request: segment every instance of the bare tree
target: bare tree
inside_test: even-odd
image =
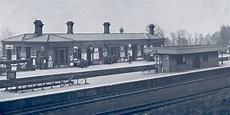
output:
[[[199,44],[202,45],[206,44],[204,38],[204,36],[201,32],[199,35]]]
[[[218,41],[217,40],[217,44],[222,45],[229,45],[230,43],[230,26],[228,25],[225,26],[224,24],[222,27],[221,25],[220,32],[220,37]]]
[[[8,38],[13,36],[13,32],[11,31],[7,28],[1,32],[1,40]]]
[[[154,26],[154,35],[156,35],[156,36],[164,38],[165,37],[164,32],[162,28],[156,24],[154,24],[155,28]],[[149,32],[149,27],[148,26],[150,25],[146,26],[146,32]]]
[[[170,34],[174,44],[174,46],[176,42],[178,46],[183,45],[187,45],[188,43],[188,39],[187,41],[188,36],[188,32],[184,30],[179,30],[175,33],[176,32],[171,32]]]
[[[190,33],[188,36],[188,45],[192,45],[193,43],[192,35]]]
[[[175,39],[176,41],[176,33],[175,32],[171,32],[170,34],[172,41],[172,45],[175,46],[176,44],[174,43],[176,43]]]
[[[210,43],[213,44],[217,44],[217,43],[221,37],[220,35],[220,31],[216,31],[218,32],[213,33],[210,39]]]
[[[165,37],[163,29],[162,29],[158,26],[156,26],[154,31],[154,35],[156,35],[156,36],[164,38]]]
[[[173,44],[171,39],[167,37],[165,39],[165,46],[172,46]]]
[[[13,36],[13,32],[12,32],[7,28],[1,32],[0,41],[0,57],[1,59],[2,51],[2,43],[1,42],[2,40]]]
[[[194,44],[197,45],[198,43],[199,38],[198,33],[194,33]]]
[[[205,44],[209,45],[213,44],[211,42],[211,34],[209,33],[207,34],[206,34],[204,38],[205,42]]]

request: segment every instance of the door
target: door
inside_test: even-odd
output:
[[[92,52],[89,47],[87,50],[87,59],[90,65],[91,63],[92,65]]]
[[[7,60],[12,60],[12,51],[9,49],[7,49]]]
[[[69,61],[68,57],[69,59],[68,55],[69,57],[68,48],[55,48],[54,52],[55,50],[54,55],[54,60],[55,64],[60,65],[68,65],[68,59]]]
[[[116,47],[111,47],[111,56],[113,63],[116,63],[118,58],[118,48]]]
[[[133,45],[132,48],[132,55],[133,61],[136,61],[137,59],[137,45]]]
[[[193,58],[193,68],[200,68],[200,56],[198,55],[194,55]]]

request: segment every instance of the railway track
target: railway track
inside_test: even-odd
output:
[[[110,94],[102,95],[91,97],[87,97],[87,98],[69,101],[64,102],[60,103],[51,104],[43,106],[35,107],[17,111],[12,111],[7,113],[3,113],[4,115],[11,114],[34,114],[41,113],[41,114],[45,113],[49,111],[53,111],[80,105],[85,104],[93,103],[101,101],[106,100],[117,98],[125,96],[139,94],[145,92],[153,91],[162,89],[170,87],[174,87],[179,85],[183,85],[195,82],[203,81],[213,79],[217,79],[221,77],[229,77],[230,75],[229,74],[225,75],[224,75],[207,78],[200,79],[183,82],[160,87],[154,87],[136,88],[124,91],[116,92],[114,92]],[[177,103],[184,101],[193,99],[199,97],[209,95],[214,93],[222,89],[230,87],[230,85],[228,86],[224,86],[220,88],[207,90],[179,97],[175,97],[170,99],[153,102],[141,105],[140,105],[114,110],[98,113],[99,114],[126,114],[131,113],[129,114],[141,112],[152,109],[153,108],[161,107],[167,105]]]
[[[214,89],[198,93],[188,95],[174,98],[169,99],[156,102],[149,103],[145,104],[139,105],[134,106],[120,109],[98,113],[95,115],[100,115],[117,114],[121,115],[130,114],[140,114],[145,112],[148,111],[158,108],[170,105],[175,104],[186,101],[192,100],[198,98],[203,97],[214,94],[221,90],[225,89],[230,88],[230,84],[229,86],[221,87],[223,88]]]

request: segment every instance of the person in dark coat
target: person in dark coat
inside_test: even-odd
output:
[[[128,62],[131,63],[132,63],[132,57],[130,53],[128,53]]]

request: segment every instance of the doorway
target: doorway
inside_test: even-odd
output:
[[[69,61],[68,63],[69,59],[68,55],[69,56],[68,48],[63,47],[61,48],[54,48],[54,63],[59,66],[62,65],[68,65]]]
[[[193,61],[193,68],[200,68],[200,55],[196,54],[198,55],[194,55],[193,58],[192,63]]]
[[[137,59],[137,45],[133,45],[132,48],[132,57],[133,59],[131,60],[136,61]]]
[[[77,48],[73,49],[73,59],[76,60],[81,60],[82,56],[81,53],[82,55],[82,50],[80,48]]]
[[[93,54],[94,50],[93,47],[88,47],[87,50],[87,60],[89,64],[92,64],[93,62]]]
[[[7,49],[7,60],[12,60],[12,51],[9,49]]]

